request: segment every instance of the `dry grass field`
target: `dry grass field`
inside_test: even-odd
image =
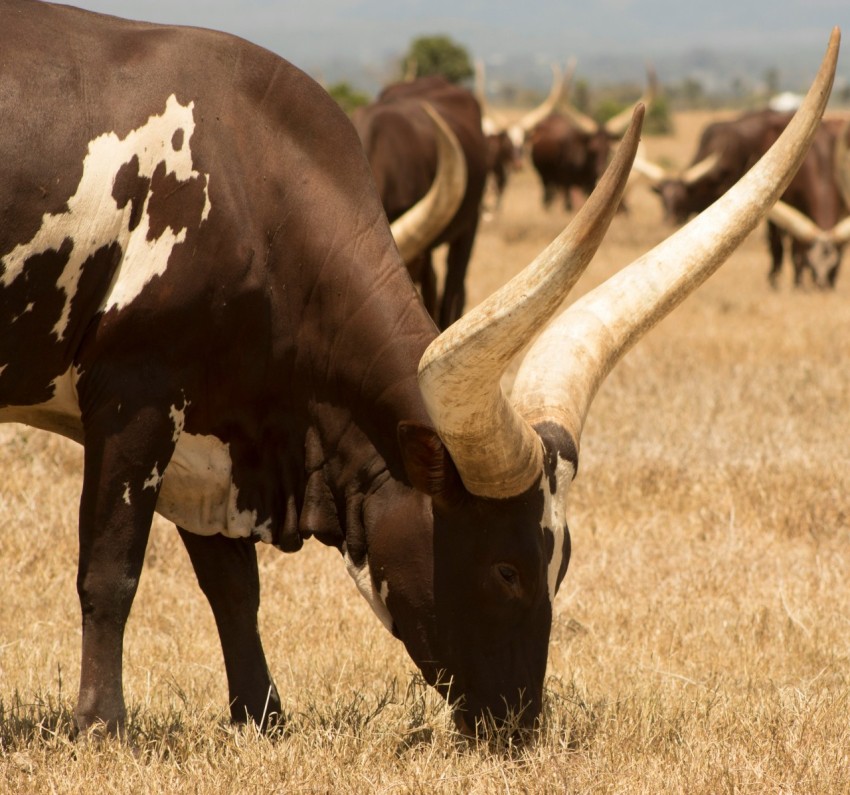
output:
[[[764,229],[760,227],[718,273],[634,348],[607,379],[590,412],[572,498],[573,559],[556,604],[548,672],[545,725],[535,743],[522,751],[473,747],[455,737],[444,704],[421,684],[401,645],[382,628],[352,584],[337,553],[312,542],[295,556],[261,548],[265,648],[290,720],[276,738],[228,727],[224,671],[213,621],[173,526],[157,519],[124,647],[130,742],[72,743],[69,732],[79,667],[79,611],[76,593],[76,509],[80,484],[81,451],[70,442],[17,426],[0,427],[0,560],[3,588],[0,604],[0,792],[21,793],[528,793],[837,793],[850,791],[850,262],[833,293],[793,290],[789,268],[776,292],[768,288]],[[541,211],[537,179],[530,169],[513,177],[500,214],[482,227],[469,277],[470,304],[480,300],[539,252],[569,218],[563,210]],[[657,199],[638,184],[576,292],[585,291],[664,237]],[[647,140],[648,153],[684,165],[706,116],[678,116],[675,136]]]

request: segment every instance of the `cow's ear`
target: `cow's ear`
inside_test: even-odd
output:
[[[467,496],[465,488],[449,452],[434,429],[415,422],[402,421],[398,427],[398,436],[402,457],[408,477],[413,487],[429,496],[436,502],[446,507],[457,504]]]

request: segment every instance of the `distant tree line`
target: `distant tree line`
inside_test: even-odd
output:
[[[715,87],[709,93],[699,79],[689,76],[675,82],[665,82],[661,93],[648,110],[643,132],[650,135],[668,133],[672,130],[671,114],[673,110],[731,108],[749,108],[761,106],[780,90],[780,71],[771,67],[754,83],[738,78],[732,80],[726,90],[720,91]],[[470,82],[474,72],[470,52],[446,34],[415,37],[399,60],[396,77],[400,80],[438,74],[455,83]],[[586,79],[577,79],[573,85],[569,100],[583,112],[602,123],[628,106],[642,93],[643,86],[632,81],[616,84],[591,86]],[[542,100],[542,93],[504,81],[499,96],[494,98],[494,104],[521,107],[534,106]],[[371,101],[372,97],[344,80],[327,87],[328,91],[346,112]],[[833,103],[850,105],[850,85],[843,85],[833,90]]]

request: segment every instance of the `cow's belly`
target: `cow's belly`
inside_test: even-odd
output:
[[[232,538],[257,537],[266,542],[271,542],[271,520],[258,523],[256,510],[237,509],[238,489],[232,481],[232,461],[228,445],[212,435],[197,435],[182,431],[179,435],[174,453],[163,477],[156,511],[188,531],[202,535],[222,534]],[[54,395],[48,402],[31,406],[11,406],[0,409],[0,422],[16,422],[59,434],[83,444],[83,433],[74,370],[53,381]]]

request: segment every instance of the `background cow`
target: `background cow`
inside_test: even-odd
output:
[[[790,113],[767,109],[745,113],[733,120],[710,123],[702,132],[697,151],[690,166],[678,175],[640,158],[636,159],[636,167],[649,177],[661,201],[665,220],[672,224],[681,224],[694,214],[704,210],[752,167],[783,131],[792,117]],[[811,235],[803,234],[800,224],[789,224],[788,214],[771,213],[767,233],[772,266],[767,277],[774,287],[782,266],[785,233],[791,237],[791,248],[795,285],[802,285],[803,275],[808,270],[816,286],[833,287],[840,264],[842,243],[828,234],[848,212],[839,190],[835,167],[836,129],[825,122],[820,127],[807,156],[782,198],[785,203],[810,219],[825,234],[817,235],[819,242],[815,245]]]
[[[459,142],[466,160],[467,181],[465,194],[454,216],[421,255],[408,263],[412,278],[422,286],[422,295],[426,306],[441,328],[445,328],[461,316],[465,301],[465,276],[474,243],[487,168],[487,150],[481,124],[480,108],[472,93],[436,75],[395,84],[384,89],[374,103],[356,110],[351,117],[364,147],[388,218],[392,223],[425,195],[433,181],[437,168],[437,148],[434,126],[422,108],[421,101],[427,100],[445,120]],[[448,243],[445,283],[442,296],[438,300],[432,256],[433,248]]]

